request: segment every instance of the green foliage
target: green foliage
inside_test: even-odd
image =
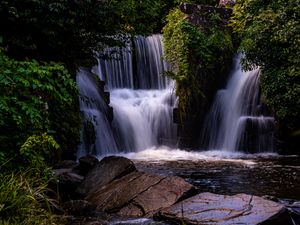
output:
[[[268,105],[272,108],[279,123],[282,123],[291,130],[295,130],[299,129],[300,103],[300,85],[299,81],[300,75],[300,66],[300,26],[299,22],[300,8],[300,4],[299,0],[290,0],[286,1],[278,0],[273,1],[251,0],[239,0],[234,8],[234,16],[230,24],[238,34],[242,40],[240,49],[246,54],[243,62],[246,69],[258,66],[260,66],[262,71],[261,80],[262,89],[266,97]]]
[[[188,45],[190,38],[186,32],[183,32],[183,27],[188,25],[184,20],[185,14],[178,9],[173,9],[169,14],[167,18],[168,23],[163,30],[163,38],[165,51],[165,55],[166,59],[169,63],[172,69],[177,75],[172,77],[178,81],[184,80],[188,75],[188,69],[189,64],[188,60],[189,50]]]
[[[14,224],[23,225],[34,224],[38,225],[45,224],[54,224],[51,218],[49,211],[41,207],[42,204],[46,205],[50,204],[44,194],[46,187],[45,183],[44,183],[37,178],[32,178],[29,171],[16,174],[11,174],[7,175],[2,173],[0,175],[1,182],[0,183],[0,224]]]
[[[177,94],[180,98],[180,102],[179,106],[181,114],[188,108],[202,101],[205,101],[206,96],[203,94],[205,89],[205,80],[211,79],[218,74],[222,74],[226,69],[226,65],[231,59],[233,52],[233,46],[230,33],[226,30],[220,28],[220,18],[218,14],[214,13],[205,15],[209,22],[210,27],[197,27],[189,23],[185,19],[185,14],[178,9],[171,11],[167,18],[168,22],[163,30],[165,51],[166,58],[170,64],[174,73],[169,73],[177,82]]]
[[[219,2],[219,0],[188,0],[183,2],[187,2],[201,5],[206,5],[217,6]]]
[[[36,168],[42,171],[46,168],[46,163],[49,164],[53,163],[54,159],[57,158],[56,155],[58,155],[58,151],[60,147],[56,141],[50,136],[45,133],[44,133],[40,135],[33,135],[29,137],[21,147],[20,150],[20,154],[22,158],[29,167]]]
[[[9,59],[1,50],[0,55],[0,136],[1,153],[0,159],[5,160],[0,162],[1,164],[12,158],[16,158],[16,154],[27,138],[35,134],[51,131],[58,142],[64,150],[68,146],[74,147],[78,143],[79,135],[79,116],[76,110],[77,104],[77,86],[63,66],[53,63],[45,64],[40,64],[35,61],[27,61],[21,62]],[[67,142],[63,139],[67,139],[70,137],[74,137]],[[56,112],[60,109],[59,116]]]
[[[4,0],[0,2],[0,29],[1,45],[6,48],[11,56],[18,59],[31,58],[44,61],[53,61],[66,63],[68,69],[74,71],[79,66],[85,64],[94,64],[94,55],[93,50],[100,50],[108,46],[122,45],[123,40],[127,36],[122,36],[122,34],[149,34],[155,32],[160,32],[165,16],[170,8],[177,4],[172,1],[153,0],[112,0],[108,1],[90,0],[71,1],[63,0],[59,1],[53,0],[28,0],[24,1],[14,0]],[[115,39],[117,34],[120,39]]]

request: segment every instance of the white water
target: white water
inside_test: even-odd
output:
[[[197,162],[201,161],[212,162],[220,161],[225,162],[241,163],[242,164],[251,166],[256,164],[255,160],[258,158],[267,158],[278,157],[278,154],[274,153],[261,153],[249,154],[241,152],[233,152],[220,150],[198,151],[188,151],[180,149],[172,148],[165,146],[161,146],[157,148],[154,147],[137,152],[123,153],[118,153],[117,155],[126,157],[133,160],[138,161],[143,161],[155,163],[160,163],[164,161],[168,162],[173,161],[192,161]],[[99,157],[100,161],[101,159],[106,156]]]
[[[176,128],[172,118],[172,111],[175,101],[175,97],[173,91],[168,88],[160,90],[143,90],[121,89],[115,89],[111,91],[111,104],[114,109],[114,119],[113,126],[118,130],[119,142],[122,145],[121,150],[126,151],[138,151],[155,146],[159,146],[160,144],[172,141],[176,138]]]
[[[96,86],[90,74],[83,70],[79,72],[77,79],[81,95],[89,97],[81,100],[80,106],[84,118],[84,122],[89,121],[95,126],[96,140],[94,144],[90,144],[84,139],[86,130],[82,130],[83,141],[78,150],[78,157],[88,153],[99,156],[112,155],[127,152],[129,158],[153,159],[158,158],[162,160],[183,160],[206,159],[212,156],[212,159],[245,157],[245,153],[273,152],[273,136],[274,118],[265,113],[261,98],[259,84],[259,69],[243,72],[240,66],[240,58],[236,58],[236,65],[225,89],[218,91],[216,98],[208,115],[204,126],[202,140],[209,151],[201,152],[188,152],[175,149],[171,151],[169,147],[176,148],[176,126],[173,122],[172,110],[175,104],[174,83],[166,77],[161,74],[168,69],[167,63],[162,59],[163,49],[160,35],[155,35],[146,38],[137,36],[133,44],[129,44],[118,53],[113,53],[112,59],[98,59],[98,65],[92,69],[97,73],[100,79],[105,81],[110,93],[110,104],[113,108],[114,119],[111,124],[107,119],[109,110],[99,93]],[[108,48],[107,52],[112,51]]]
[[[169,78],[162,75],[168,68],[167,64],[163,59],[163,49],[161,35],[154,35],[146,38],[139,36],[135,38],[133,44],[129,44],[118,52],[111,54],[111,57],[107,59],[98,59],[98,65],[93,68],[93,72],[98,74],[100,80],[105,81],[110,93],[110,104],[113,108],[114,119],[111,125],[106,119],[98,120],[99,114],[106,116],[105,107],[98,107],[100,110],[93,111],[85,106],[82,101],[81,107],[84,112],[89,111],[83,114],[85,118],[92,118],[96,117],[97,121],[93,123],[96,128],[96,141],[95,146],[89,146],[83,138],[79,151],[78,156],[84,155],[84,146],[90,147],[85,153],[92,153],[97,156],[114,154],[117,152],[134,152],[162,145],[174,145],[176,137],[176,126],[173,122],[173,108],[175,103],[174,84]],[[90,82],[81,81],[84,77],[80,72],[77,81],[81,89],[95,89],[96,85]],[[93,99],[97,98],[89,91],[80,92]],[[105,53],[109,53],[113,49],[107,49]],[[96,99],[98,101],[104,101]]]
[[[242,72],[240,64],[240,56],[236,60],[236,65],[229,81],[225,89],[218,91],[215,100],[209,113],[206,119],[202,133],[202,141],[207,144],[208,149],[218,149],[228,151],[235,151],[237,150],[247,152],[268,152],[273,151],[273,140],[274,136],[273,132],[274,122],[274,118],[266,114],[263,109],[263,105],[261,101],[261,97],[259,85],[259,80],[260,70],[256,69],[252,71]]]
[[[86,137],[90,135],[88,130],[82,129],[81,134],[81,143],[78,147],[77,156],[79,158],[87,154],[99,155],[103,155],[116,153],[118,149],[114,137],[110,124],[107,118],[109,109],[107,105],[104,101],[98,90],[92,75],[89,71],[85,69],[81,69],[77,74],[76,81],[79,87],[80,95],[80,110],[82,115],[84,127],[85,127],[87,122],[89,122],[93,124],[97,136],[102,138],[96,138],[95,143],[89,143]]]
[[[111,90],[120,88],[139,89],[164,89],[169,85],[170,81],[167,77],[161,76],[163,72],[168,70],[169,68],[168,64],[163,59],[163,54],[162,35],[153,35],[148,37],[138,36],[134,39],[133,43],[127,43],[126,47],[117,50],[114,48],[105,49],[105,54],[110,54],[110,59],[106,59],[98,58],[98,64],[94,71],[98,74],[100,79],[106,82],[107,87]]]

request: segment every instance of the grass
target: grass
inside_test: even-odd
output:
[[[46,183],[39,178],[32,176],[32,171],[28,170],[24,172],[13,173],[9,174],[0,174],[0,225],[32,225],[37,224],[41,225],[46,224],[48,225],[55,224],[51,218],[51,213],[48,207],[42,207],[50,204],[47,198],[44,193],[46,189]]]

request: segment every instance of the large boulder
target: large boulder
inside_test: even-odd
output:
[[[284,224],[287,225],[291,223],[287,210],[283,205],[277,203],[260,197],[243,194],[239,194],[232,196],[221,195],[209,193],[202,193],[193,197],[192,197],[178,203],[157,213],[156,217],[160,219],[173,221],[188,224],[220,224],[224,225],[239,224],[247,224],[251,225],[258,224],[265,225],[269,224],[276,225]]]
[[[105,157],[91,169],[86,176],[84,180],[77,189],[77,193],[85,196],[90,192],[94,192],[94,188],[96,191],[98,188],[103,186],[118,178],[119,178],[136,170],[135,166],[132,161],[123,157],[112,156],[108,157]]]
[[[131,173],[104,186],[92,190],[85,199],[95,205],[97,205],[97,210],[100,211],[113,212],[125,216],[140,216],[151,215],[158,210],[172,205],[187,192],[194,188],[193,186],[184,181],[182,178],[176,177],[167,177],[149,173],[139,172],[136,171]]]

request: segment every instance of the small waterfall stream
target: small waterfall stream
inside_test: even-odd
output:
[[[264,105],[261,100],[262,98],[260,91],[259,84],[260,69],[256,69],[251,71],[243,72],[240,65],[240,60],[241,56],[236,58],[235,67],[225,89],[219,90],[216,95],[215,100],[206,119],[202,133],[202,141],[210,150],[214,149],[232,151],[238,150],[244,152],[250,153],[265,152],[269,152],[273,151],[274,130],[274,118],[269,115]]]
[[[98,58],[98,65],[92,69],[106,85],[110,93],[110,104],[113,108],[114,118],[111,125],[107,120],[97,118],[106,116],[106,111],[105,107],[89,107],[94,105],[93,100],[87,104],[81,100],[81,108],[86,119],[94,121],[96,141],[92,152],[90,146],[84,154],[90,153],[100,155],[114,154],[117,152],[135,152],[153,147],[174,143],[176,138],[176,126],[173,122],[172,113],[176,98],[174,91],[174,82],[167,77],[161,75],[168,69],[168,65],[162,58],[163,54],[162,35],[154,35],[146,38],[139,36],[134,39],[133,43],[129,43],[119,51],[110,54],[111,58],[108,59]],[[101,104],[101,100],[97,100],[98,96],[94,97],[94,90],[96,90],[96,84],[91,82],[84,72],[80,71],[78,75],[77,82],[80,88],[81,95],[85,95],[97,101]],[[78,152],[78,156],[82,156],[84,152],[82,149],[87,146],[86,141],[83,137],[83,142]],[[113,51],[116,49],[107,49],[106,54]]]

